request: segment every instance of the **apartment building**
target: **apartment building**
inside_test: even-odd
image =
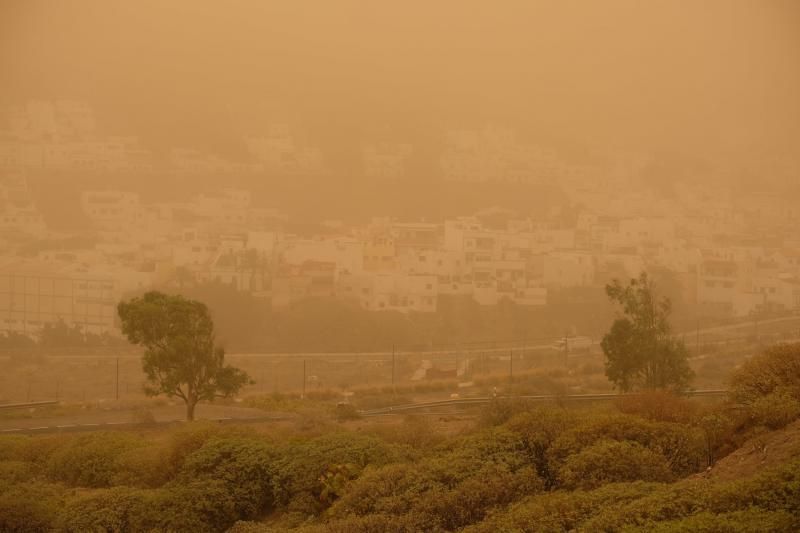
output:
[[[337,285],[337,296],[356,303],[363,309],[373,311],[427,312],[435,312],[437,308],[438,281],[436,276],[430,275],[415,275],[400,273],[389,274],[375,273],[365,273],[361,274],[349,274],[340,276]]]

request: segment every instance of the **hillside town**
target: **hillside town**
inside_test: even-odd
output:
[[[32,102],[8,109],[7,127],[0,138],[0,330],[34,334],[46,324],[61,320],[96,333],[117,332],[115,305],[123,296],[157,286],[221,283],[269,302],[275,310],[308,298],[334,298],[348,301],[369,312],[436,313],[439,296],[461,295],[487,307],[506,300],[521,306],[547,306],[549,291],[575,287],[601,287],[612,278],[633,278],[643,271],[664,271],[679,285],[683,300],[716,317],[746,317],[769,311],[800,311],[800,206],[770,192],[743,198],[713,181],[677,184],[673,195],[633,186],[644,163],[630,156],[603,167],[563,163],[552,150],[524,144],[509,131],[497,128],[448,132],[439,158],[442,180],[463,183],[557,184],[564,201],[545,210],[526,212],[488,205],[481,210],[441,220],[376,217],[357,225],[332,219],[298,232],[287,212],[244,189],[219,187],[167,201],[145,199],[137,190],[93,189],[81,192],[78,208],[88,227],[80,231],[66,231],[47,223],[31,192],[28,176],[31,172],[69,169],[99,174],[152,173],[155,165],[166,165],[174,174],[267,172],[310,173],[325,171],[320,150],[296,140],[287,126],[272,126],[265,134],[242,139],[253,158],[236,163],[188,149],[172,149],[166,162],[160,162],[133,137],[101,136],[91,107],[80,102]],[[398,180],[406,174],[405,163],[415,150],[411,144],[373,143],[363,146],[363,176],[374,180]]]

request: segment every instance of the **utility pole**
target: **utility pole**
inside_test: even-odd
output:
[[[754,333],[756,344],[759,344],[759,327],[758,312],[757,310],[754,316]]]
[[[301,399],[305,399],[306,393],[306,359],[304,359],[303,362],[303,375],[302,392]]]
[[[119,398],[119,356],[117,356],[116,359],[116,365],[115,386],[115,397],[118,402]]]
[[[514,383],[513,382],[513,349],[511,349],[509,353],[510,357],[509,361],[510,361],[509,369],[510,373],[510,382]]]
[[[700,320],[698,317],[697,321],[696,330],[696,355],[700,355]]]
[[[395,345],[393,342],[392,347],[392,364],[391,371],[392,369],[391,377],[391,381],[393,393],[396,397],[395,376],[395,361],[396,357],[395,350]]]

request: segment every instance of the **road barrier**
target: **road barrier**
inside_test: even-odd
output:
[[[452,406],[464,406],[485,404],[499,400],[523,400],[535,402],[560,401],[607,401],[626,396],[626,394],[614,393],[599,393],[595,394],[559,395],[528,395],[512,396],[482,397],[451,399],[402,405],[359,411],[361,416],[373,416],[391,414],[398,414],[421,409]],[[723,389],[687,391],[684,395],[692,397],[719,397],[727,395],[728,391]]]

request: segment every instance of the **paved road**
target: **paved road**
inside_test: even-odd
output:
[[[181,405],[155,407],[147,410],[153,415],[155,422],[147,424],[142,422],[140,412],[134,409],[90,409],[83,412],[56,417],[34,418],[0,419],[0,434],[19,433],[36,433],[128,428],[181,423],[185,422],[185,408]],[[285,415],[274,414],[267,416],[264,411],[257,409],[224,405],[202,404],[197,406],[196,418],[224,422],[251,422],[281,419],[286,419]]]

